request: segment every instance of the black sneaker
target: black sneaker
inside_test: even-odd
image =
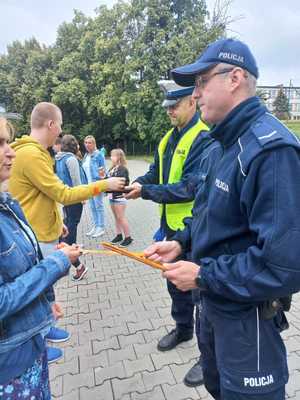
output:
[[[122,234],[119,234],[115,236],[115,238],[110,241],[110,243],[115,244],[120,242],[124,239],[123,238]]]
[[[133,239],[129,236],[130,237],[125,237],[125,239],[118,245],[121,247],[126,247],[130,245],[133,241]]]

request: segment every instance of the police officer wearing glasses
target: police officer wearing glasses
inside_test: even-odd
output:
[[[145,252],[150,259],[172,262],[164,276],[183,291],[197,288],[201,296],[201,305],[198,310],[199,325],[198,338],[200,346],[205,387],[216,400],[284,400],[288,373],[286,351],[280,332],[288,327],[284,311],[289,308],[290,296],[300,289],[300,173],[300,142],[291,131],[271,114],[255,95],[258,70],[255,59],[247,46],[238,40],[222,39],[210,44],[195,63],[172,70],[174,79],[179,85],[188,86],[195,84],[194,97],[198,102],[203,120],[214,126],[210,133],[223,146],[224,154],[218,165],[213,185],[209,189],[208,204],[203,203],[200,189],[195,198],[193,218],[187,221],[185,229],[174,236],[173,241],[157,243]],[[187,252],[191,252],[191,262],[174,260],[181,258]]]
[[[155,236],[155,240],[169,239],[179,230],[184,228],[183,219],[191,216],[195,191],[198,185],[209,179],[211,171],[222,153],[220,146],[207,133],[208,128],[200,119],[196,107],[196,101],[191,97],[194,87],[182,87],[171,81],[159,81],[165,96],[162,105],[166,110],[173,127],[162,137],[154,156],[154,162],[147,173],[136,180],[131,186],[132,191],[125,197],[130,198],[142,197],[147,200],[151,200],[160,204],[160,228]],[[171,315],[176,323],[176,327],[158,341],[158,351],[167,351],[171,350],[181,343],[192,339],[194,327],[194,300],[191,291],[179,291],[173,283],[168,280],[167,284],[169,293],[172,299]],[[203,384],[203,377],[200,359],[188,372],[184,378],[184,383],[189,386],[197,386]]]

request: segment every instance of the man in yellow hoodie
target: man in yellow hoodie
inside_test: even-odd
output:
[[[53,103],[42,102],[35,106],[31,114],[31,135],[25,135],[15,141],[12,146],[16,153],[16,157],[9,182],[9,191],[19,201],[28,221],[34,230],[40,245],[44,258],[54,251],[60,236],[67,232],[58,208],[58,203],[65,205],[75,204],[97,195],[104,191],[119,191],[124,188],[125,180],[121,178],[112,178],[70,188],[62,183],[54,173],[52,159],[47,149],[52,147],[62,130],[62,111]],[[70,335],[66,332],[60,329],[52,327],[46,338],[53,342],[61,342],[69,339]],[[48,348],[48,359],[51,363],[62,357],[61,349]],[[63,315],[60,306],[54,302],[53,307],[54,317],[58,318]]]

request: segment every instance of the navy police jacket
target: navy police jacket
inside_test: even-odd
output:
[[[179,241],[186,251],[191,250],[191,260],[202,266],[200,271],[204,289],[203,296],[217,308],[230,311],[246,309],[251,305],[288,295],[300,289],[300,147],[299,140],[261,104],[258,98],[252,97],[239,105],[219,124],[211,131],[211,135],[222,144],[224,151],[223,156],[218,165],[206,205],[201,199],[203,187],[199,187],[194,206],[193,217],[187,220],[185,230],[176,234],[175,239]]]

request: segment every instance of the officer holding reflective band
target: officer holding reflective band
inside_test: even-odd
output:
[[[164,92],[165,98],[162,105],[166,110],[173,127],[162,138],[154,156],[154,162],[145,175],[138,178],[129,188],[133,190],[125,197],[130,198],[141,197],[146,200],[151,200],[160,204],[160,229],[155,236],[155,240],[170,239],[177,230],[184,228],[183,218],[191,216],[196,187],[205,182],[209,182],[212,171],[223,153],[220,145],[209,136],[208,128],[200,119],[196,107],[196,102],[191,96],[195,87],[182,87],[171,81],[160,81],[159,83]],[[159,351],[170,351],[182,342],[192,340],[194,328],[194,303],[191,290],[183,292],[177,289],[169,280],[167,284],[169,293],[172,299],[171,315],[177,326],[160,339],[157,347]],[[189,386],[197,386],[203,384],[203,376],[200,358],[184,377],[184,383]],[[158,234],[162,237],[157,239]]]
[[[163,274],[181,290],[200,289],[201,303],[199,310],[199,338],[205,386],[215,399],[230,400],[284,400],[288,374],[286,350],[279,332],[288,326],[283,310],[287,305],[286,297],[300,289],[300,207],[299,203],[300,193],[300,141],[263,106],[255,95],[258,70],[255,59],[247,46],[238,40],[221,39],[208,46],[196,62],[173,70],[173,79],[182,86],[195,84],[194,97],[198,102],[202,117],[206,122],[214,125],[210,135],[220,142],[225,152],[218,166],[213,184],[209,189],[207,205],[201,201],[201,191],[196,195],[192,219],[187,220],[185,229],[175,235],[172,241],[153,244],[144,253],[153,260],[171,262],[191,251],[191,262],[179,261],[168,264],[169,270]]]

